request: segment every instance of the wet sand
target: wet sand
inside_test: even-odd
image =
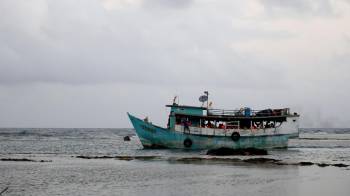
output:
[[[1,188],[10,187],[3,195],[144,195],[148,196],[159,195],[294,195],[316,195],[320,196],[327,195],[350,195],[350,168],[329,167],[290,165],[256,164],[233,164],[226,162],[211,164],[194,161],[183,162],[179,161],[151,160],[83,159],[65,156],[52,156],[31,157],[38,160],[49,159],[53,162],[22,162],[0,161],[0,168],[1,173],[0,182]]]

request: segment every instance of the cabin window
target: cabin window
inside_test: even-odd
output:
[[[226,128],[229,129],[237,129],[241,126],[238,125],[240,124],[239,121],[229,121],[231,122],[227,122],[227,124]]]
[[[192,117],[188,116],[190,117],[180,116],[176,116],[176,124],[178,125],[182,125],[186,122],[187,123],[191,126],[195,127],[199,127],[200,125],[200,118]]]

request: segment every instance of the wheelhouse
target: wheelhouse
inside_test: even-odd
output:
[[[296,117],[299,115],[297,113],[291,114],[289,108],[279,109],[252,110],[246,107],[239,110],[231,110],[209,109],[203,107],[187,106],[174,104],[172,105],[167,105],[167,107],[171,107],[170,111],[168,123],[168,128],[174,131],[176,126],[193,127],[203,128],[224,129],[260,129],[275,128],[280,127],[283,123],[287,121],[287,117]]]

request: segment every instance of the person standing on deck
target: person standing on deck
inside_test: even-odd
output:
[[[190,127],[190,123],[186,118],[183,122],[184,127],[184,131],[186,131],[190,132],[189,125]]]

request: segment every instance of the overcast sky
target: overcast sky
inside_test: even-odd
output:
[[[232,109],[248,106],[258,109],[277,107],[288,107],[301,114],[301,127],[350,127],[350,0],[252,0],[246,1],[236,0],[0,0],[0,127],[131,127],[125,112],[130,112],[140,117],[149,116],[150,120],[159,125],[165,125],[168,112],[164,105],[170,103],[174,95],[180,96],[180,104],[199,105],[198,98],[204,90],[208,90],[214,107]]]

